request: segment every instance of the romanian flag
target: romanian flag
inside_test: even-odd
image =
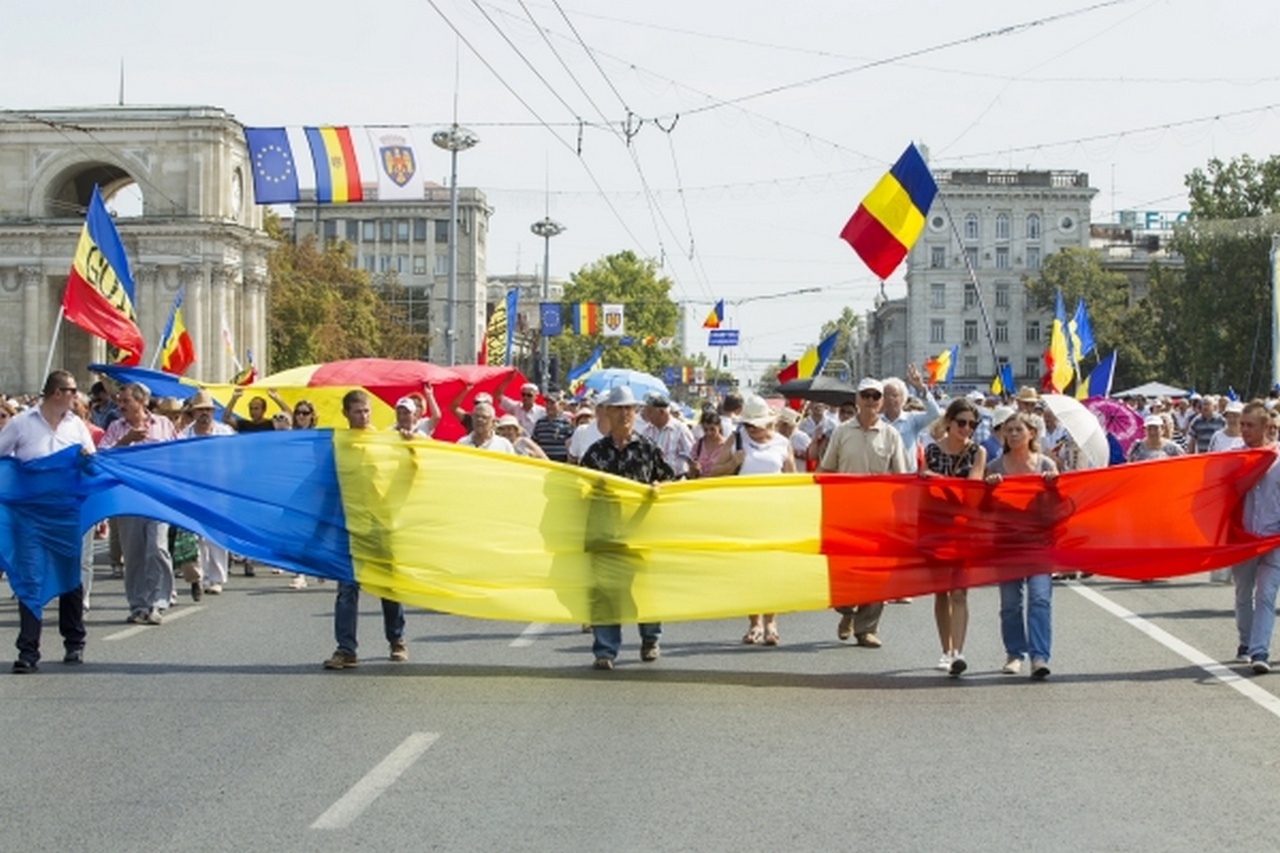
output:
[[[574,303],[571,305],[572,325],[575,334],[582,335],[597,335],[600,331],[601,313],[599,303]]]
[[[1077,303],[1072,319],[1067,323],[1068,343],[1071,361],[1074,366],[1078,367],[1080,361],[1087,355],[1096,349],[1084,299],[1080,299]]]
[[[96,185],[92,193],[86,217],[62,299],[62,312],[67,320],[93,335],[102,338],[122,353],[118,363],[128,365],[139,364],[144,347],[143,335],[137,324],[134,284],[123,245]]]
[[[598,345],[589,357],[581,364],[570,369],[566,378],[569,392],[576,397],[582,394],[586,377],[591,373],[602,368],[602,348]]]
[[[958,357],[958,345],[954,345],[948,349],[944,350],[935,358],[925,359],[924,368],[927,384],[931,387],[940,382],[945,384],[952,382]]]
[[[1044,361],[1047,370],[1040,384],[1046,389],[1060,394],[1071,381],[1074,373],[1070,358],[1070,351],[1067,334],[1067,325],[1063,300],[1060,291],[1056,293],[1055,314],[1052,323],[1049,348],[1044,352]]]
[[[1113,351],[1110,355],[1100,361],[1085,381],[1077,383],[1076,395],[1077,399],[1086,399],[1092,397],[1105,397],[1110,395],[1112,386],[1117,359],[1117,354]]]
[[[680,368],[681,372],[681,383],[686,385],[695,383],[695,368],[691,365],[685,365]]]
[[[990,386],[991,393],[998,396],[1010,395],[1014,394],[1016,389],[1012,365],[1006,362],[1000,366],[996,376],[994,377]]]
[[[840,234],[879,278],[887,278],[899,265],[923,229],[926,215],[937,192],[936,182],[916,147],[912,143],[890,170],[863,200]]]
[[[777,374],[777,380],[779,384],[796,379],[804,379],[819,375],[834,349],[839,332],[832,332],[828,337],[824,339],[814,348],[809,349],[801,358],[783,367]]]
[[[704,321],[703,328],[712,329],[720,328],[724,320],[724,300],[719,300]]]
[[[168,321],[161,339],[160,354],[160,370],[175,375],[182,375],[196,360],[193,342],[182,319],[181,306],[184,290],[180,289],[176,298]]]
[[[164,442],[82,456],[75,448],[25,464],[0,459],[0,560],[19,599],[36,613],[52,597],[79,584],[79,550],[37,548],[42,560],[15,559],[22,542],[72,542],[102,516],[145,515],[176,524],[264,564],[361,585],[366,591],[414,606],[482,619],[571,624],[727,619],[742,613],[817,610],[1013,580],[1029,571],[1085,571],[1127,579],[1171,577],[1234,564],[1277,547],[1280,537],[1254,538],[1235,525],[1246,493],[1268,470],[1275,453],[1261,450],[1200,454],[1152,463],[1064,473],[1051,485],[1036,477],[1009,477],[996,486],[961,479],[825,474],[731,477],[651,485],[562,464],[495,454],[438,441],[408,441],[382,430],[327,429],[267,432],[250,441]]]
[[[359,202],[363,200],[361,177],[349,129],[345,127],[306,127],[305,132],[311,151],[316,180],[316,201],[320,203],[338,203]]]

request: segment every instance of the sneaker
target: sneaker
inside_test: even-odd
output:
[[[852,635],[853,618],[853,614],[844,614],[840,620],[837,630],[837,635],[840,640],[845,641],[849,639]]]
[[[116,564],[111,566],[109,577],[112,579],[121,579],[124,575],[124,568],[122,564]]]
[[[647,662],[652,662],[657,660],[660,655],[660,649],[657,641],[646,641],[642,643],[640,655],[642,661]]]
[[[881,648],[882,642],[875,633],[866,632],[857,634],[855,638],[858,645],[870,648]]]
[[[349,668],[355,668],[358,664],[358,660],[356,655],[345,651],[341,649],[337,649],[330,658],[323,662],[323,668],[330,670],[339,670]]]
[[[1256,655],[1252,658],[1251,665],[1252,671],[1257,674],[1266,674],[1271,672],[1271,666],[1265,657],[1260,655]]]
[[[951,662],[949,673],[952,676],[958,676],[964,673],[967,669],[967,662],[962,653],[957,652]]]
[[[1245,664],[1250,663],[1251,659],[1248,653],[1248,647],[1243,645],[1238,646],[1235,658],[1235,662]]]
[[[1035,658],[1031,662],[1031,678],[1035,680],[1042,680],[1050,675],[1050,669],[1046,660]]]
[[[141,610],[136,610],[131,612],[129,616],[126,618],[126,622],[130,624],[141,624],[145,622],[147,613]]]
[[[1020,674],[1022,666],[1022,658],[1009,656],[1001,671],[1003,674],[1014,675]]]
[[[221,584],[211,584],[204,587],[204,592],[211,595],[220,595],[224,589]]]
[[[952,658],[950,654],[943,654],[935,666],[935,668],[941,671],[949,672],[952,664]]]
[[[307,578],[303,575],[298,575],[288,584],[288,588],[297,590],[298,589],[305,589],[307,586]]]
[[[34,662],[19,659],[13,663],[12,670],[13,674],[32,674],[38,671],[38,665]]]
[[[191,583],[191,594],[192,600],[197,602],[202,600],[203,594],[203,588],[200,582]]]
[[[612,659],[605,657],[599,657],[594,660],[593,668],[597,670],[612,670],[614,667],[614,663]]]
[[[66,650],[63,660],[63,664],[74,665],[78,665],[83,664],[83,648],[73,648]]]
[[[404,662],[408,660],[408,654],[407,645],[403,639],[394,640],[390,645],[390,660],[396,662]]]
[[[163,616],[162,611],[158,608],[151,608],[145,615],[141,621],[149,625],[160,625],[163,621]]]

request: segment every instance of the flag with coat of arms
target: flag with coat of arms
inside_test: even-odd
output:
[[[602,321],[601,334],[605,336],[620,337],[624,335],[625,330],[624,305],[620,303],[605,303],[601,305]]]

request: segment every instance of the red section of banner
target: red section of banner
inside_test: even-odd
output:
[[[340,146],[345,164],[347,202],[359,202],[363,200],[361,179],[354,147],[352,142],[349,127],[338,127],[334,129]]]
[[[125,316],[95,288],[83,279],[74,266],[69,275],[63,296],[62,309],[67,320],[92,334],[129,353],[128,357],[119,363],[125,365],[138,365],[145,345],[138,326]]]
[[[828,555],[832,605],[860,604],[981,585],[1047,572],[1082,571],[1135,580],[1177,576],[1229,565],[1280,545],[1280,537],[1256,539],[1237,524],[1242,497],[1276,459],[1273,450],[1259,450],[1194,456],[1064,474],[1050,484],[1035,476],[1013,477],[994,487],[971,480],[818,474],[814,479],[823,489],[822,552]]]

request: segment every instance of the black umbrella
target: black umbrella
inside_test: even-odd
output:
[[[820,376],[811,378],[791,380],[780,385],[777,392],[788,399],[806,399],[834,406],[855,401],[857,394],[856,388],[848,383],[832,377]]]

